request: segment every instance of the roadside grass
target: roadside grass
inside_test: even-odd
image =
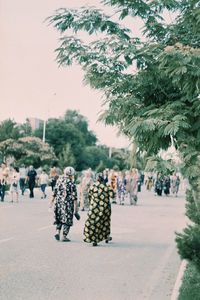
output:
[[[178,300],[200,300],[200,273],[198,272],[197,271],[194,265],[190,264],[188,264],[184,275],[182,285],[179,292],[179,296]]]

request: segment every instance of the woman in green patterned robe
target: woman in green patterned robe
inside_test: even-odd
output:
[[[110,237],[111,217],[111,205],[110,201],[113,197],[113,191],[109,185],[104,182],[103,174],[97,174],[97,182],[93,184],[93,185],[89,190],[89,200],[90,204],[89,208],[88,217],[85,224],[84,233],[84,242],[93,243],[93,247],[98,245],[96,244],[104,240],[108,243],[112,238]]]

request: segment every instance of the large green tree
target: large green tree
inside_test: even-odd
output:
[[[11,119],[6,119],[0,123],[0,142],[4,141],[8,139],[15,139],[15,140],[21,137],[28,136],[30,136],[32,133],[31,127],[29,122],[27,119],[25,123],[20,124]]]
[[[4,141],[5,140],[10,138],[12,139],[16,139],[20,137],[20,131],[18,127],[16,122],[15,121],[10,119],[6,119],[0,123],[0,142]]]
[[[88,123],[87,119],[76,111],[68,110],[63,117],[57,118],[52,118],[47,120],[46,129],[46,141],[49,145],[53,147],[56,155],[60,162],[60,166],[63,166],[64,162],[68,164],[73,162],[73,164],[77,170],[81,170],[85,168],[84,155],[87,146],[92,146],[96,144],[97,139],[94,133],[88,129]],[[42,139],[43,133],[43,126],[42,126],[34,132],[34,135]],[[67,160],[66,156],[70,148],[74,157]],[[65,158],[63,161],[63,156]]]
[[[117,124],[122,131],[149,155],[158,153],[160,149],[167,149],[173,140],[182,157],[184,164],[183,172],[187,177],[192,188],[192,195],[198,215],[200,212],[200,76],[200,0],[159,0],[145,1],[139,0],[135,1],[129,0],[102,0],[105,5],[112,6],[119,18],[119,22],[114,21],[110,16],[106,15],[100,10],[95,8],[63,9],[58,10],[49,20],[61,34],[61,43],[56,51],[58,64],[64,66],[76,63],[80,64],[85,73],[85,81],[96,89],[100,89],[104,94],[109,107],[102,117],[107,124]],[[89,34],[97,34],[92,42],[82,41],[78,35],[79,31],[85,31]],[[143,21],[142,37],[135,35],[134,30],[136,17]],[[132,33],[128,28],[121,27],[120,21],[127,17],[133,17]],[[165,16],[169,13],[172,17],[172,21],[168,23]],[[72,30],[74,34],[70,35]]]

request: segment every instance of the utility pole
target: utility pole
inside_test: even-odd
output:
[[[47,116],[45,120],[44,118],[43,127],[43,141],[45,144],[46,134],[46,124],[48,120],[48,119],[50,116],[50,107],[48,107],[47,114]],[[53,99],[52,96],[49,103],[50,106]],[[53,96],[56,96],[56,93],[54,93]]]
[[[43,142],[45,143],[46,127],[46,120],[44,120],[43,125]]]
[[[112,147],[109,147],[109,160],[112,156]]]

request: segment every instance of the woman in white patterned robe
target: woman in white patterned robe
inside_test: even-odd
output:
[[[64,172],[64,176],[60,177],[57,181],[53,194],[53,202],[55,203],[54,208],[54,213],[56,229],[55,239],[60,241],[60,232],[63,227],[63,241],[66,242],[70,241],[67,237],[68,234],[70,230],[70,228],[73,224],[73,220],[74,212],[78,212],[77,196],[77,191],[76,186],[73,179],[73,176],[75,172],[73,168],[71,167],[67,167]]]

